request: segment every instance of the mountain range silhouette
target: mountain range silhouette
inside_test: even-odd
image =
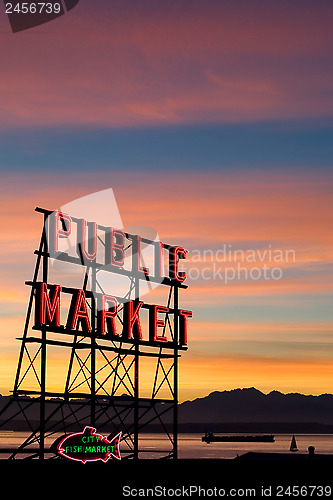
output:
[[[198,398],[192,401],[187,401],[179,405],[179,423],[184,424],[204,424],[218,430],[219,426],[226,432],[233,427],[240,429],[246,428],[252,431],[256,428],[263,430],[270,428],[274,432],[273,428],[278,429],[292,431],[292,425],[307,432],[312,432],[316,429],[329,432],[333,431],[333,394],[324,394],[317,396],[294,393],[284,394],[278,391],[273,391],[267,394],[253,388],[236,389],[222,392],[216,391],[203,398]]]
[[[278,391],[273,391],[266,395],[254,387],[227,391],[215,391],[206,396],[179,404],[178,410],[179,432],[203,432],[208,429],[217,432],[285,432],[325,433],[333,433],[333,394],[324,394],[316,396],[296,393],[284,394]],[[12,418],[3,428],[17,430],[25,428],[26,423],[21,416]],[[29,421],[38,421],[39,404],[31,406],[28,412]],[[7,403],[10,396],[0,396],[0,411]],[[172,412],[170,412],[170,417],[166,418],[165,423],[171,424]],[[155,431],[154,426],[147,426],[146,431]],[[0,427],[6,416],[0,415]],[[46,405],[51,412],[51,403]],[[11,411],[15,414],[15,403]]]

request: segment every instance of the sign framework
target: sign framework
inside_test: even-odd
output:
[[[178,394],[178,363],[181,351],[187,350],[187,323],[193,312],[179,308],[179,291],[188,287],[184,284],[187,275],[178,270],[178,261],[186,257],[186,251],[180,247],[152,241],[105,227],[105,239],[101,242],[106,254],[100,262],[94,241],[100,227],[94,223],[37,207],[35,212],[42,213],[44,221],[33,278],[26,283],[31,289],[12,397],[0,414],[2,428],[14,417],[31,422],[31,412],[38,410],[38,422],[31,429],[31,435],[17,448],[4,450],[10,459],[25,457],[45,459],[52,456],[52,449],[46,444],[52,436],[71,431],[79,431],[88,425],[110,435],[122,431],[123,458],[140,458],[149,451],[140,447],[139,434],[148,430],[159,431],[163,440],[163,448],[148,452],[159,458],[178,458],[178,420],[177,416]],[[80,264],[85,269],[81,289],[49,283],[51,259],[55,257],[62,261]],[[126,276],[130,285],[126,296],[118,297],[103,293],[97,276],[101,270]],[[156,281],[168,289],[166,304],[146,304],[140,300],[140,284],[144,281]],[[63,387],[59,390],[49,390],[47,373],[52,370],[52,354],[55,350],[67,354],[68,362],[63,368]],[[59,250],[58,243],[69,235],[74,225],[81,236],[78,240],[77,255],[73,257]],[[154,245],[156,250],[154,272],[140,265],[140,243]],[[67,321],[61,322],[63,314],[61,302],[62,293],[71,298]],[[125,269],[122,260],[124,248],[132,247],[132,269]],[[163,276],[161,262],[163,252],[167,253],[169,260],[169,276]],[[148,313],[148,332],[144,333],[139,313],[145,309]],[[145,380],[145,394],[142,395],[142,378],[147,376],[146,361],[149,365],[149,388]],[[84,236],[90,232],[94,236],[87,240]]]

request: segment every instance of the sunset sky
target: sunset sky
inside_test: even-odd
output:
[[[273,390],[319,394],[333,391],[333,228],[333,45],[331,0],[232,0],[135,0],[82,0],[71,12],[45,25],[13,35],[2,4],[0,15],[1,54],[0,105],[1,278],[0,287],[0,394],[8,394],[13,385],[22,332],[29,291],[24,282],[32,277],[42,220],[35,210],[36,205],[53,210],[85,195],[112,187],[124,225],[154,227],[163,242],[182,245],[189,250],[187,290],[181,294],[181,306],[194,311],[189,326],[189,348],[180,361],[180,400],[193,399],[214,391],[253,386],[266,393]],[[223,258],[224,249],[239,250],[238,259]],[[264,267],[279,269],[267,279],[258,273]],[[225,267],[236,277],[225,282]],[[256,253],[256,261],[245,258]],[[243,269],[237,277],[238,264]]]

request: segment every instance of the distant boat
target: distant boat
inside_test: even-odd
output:
[[[291,441],[290,450],[291,452],[295,452],[298,451],[298,450],[297,446],[296,441],[294,434]]]
[[[212,432],[206,432],[202,438],[202,442],[210,443],[213,442],[274,442],[274,435],[233,435],[235,434],[229,435],[216,435]]]

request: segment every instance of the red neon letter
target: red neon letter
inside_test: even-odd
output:
[[[139,313],[143,303],[142,301],[137,301],[134,309],[133,306],[135,301],[131,300],[124,304],[123,329],[123,336],[128,339],[135,338],[141,340],[142,338],[142,331]]]
[[[87,234],[87,222],[85,219],[81,219],[81,223],[82,224],[78,223],[78,243],[81,246],[82,258],[91,261],[95,261],[97,254],[97,224],[94,222],[88,222],[88,237]],[[92,237],[89,237],[89,228],[92,228]],[[77,253],[81,258],[81,254],[78,247],[77,249]]]
[[[76,294],[73,297],[68,317],[67,328],[69,327],[70,330],[77,330],[79,320],[84,331],[91,332],[92,330],[86,304],[86,298],[84,290],[78,290]]]
[[[156,242],[155,245],[155,278],[160,278],[164,276],[164,262],[163,258],[164,256],[163,254],[164,246],[162,242]]]
[[[179,310],[180,328],[180,336],[179,334],[180,341],[180,345],[187,345],[187,330],[188,318],[193,316],[192,311],[183,310]]]
[[[136,249],[137,267],[137,271],[148,275],[149,273],[149,269],[141,266],[141,238],[138,234],[136,237],[137,238]]]
[[[50,232],[50,252],[58,252],[59,250],[58,242],[58,238],[66,238],[71,235],[72,221],[71,217],[63,212],[55,211],[50,218],[51,223]],[[62,229],[59,229],[59,222],[60,220]]]
[[[180,272],[178,271],[178,267],[179,259],[186,259],[187,255],[187,251],[184,248],[180,247],[173,247],[169,249],[169,275],[171,279],[175,279],[177,281],[181,282],[185,281],[185,280],[187,276],[185,272]]]
[[[106,232],[105,239],[105,250],[106,248],[105,257],[105,264],[110,264],[119,267],[123,267],[125,258],[125,252],[124,248],[125,244],[125,235],[123,231],[111,228]]]
[[[35,324],[38,325],[52,325],[56,327],[60,327],[60,296],[62,287],[58,285],[53,285],[53,293],[51,301],[47,289],[47,284],[43,282],[38,284],[39,286],[37,289],[37,298],[35,306]]]
[[[117,336],[115,319],[117,315],[117,311],[118,303],[116,298],[110,295],[101,295],[101,302],[100,309],[98,312],[99,323],[98,328],[98,332],[103,335],[107,334],[110,335]],[[106,306],[109,306],[107,310],[106,311]]]
[[[157,328],[160,327],[165,327],[165,321],[163,320],[159,320],[157,317],[158,312],[164,313],[168,313],[169,309],[168,307],[156,305],[153,305],[150,310],[149,315],[150,315],[149,322],[149,333],[150,341],[153,342],[166,342],[168,341],[166,337],[164,336],[158,336],[157,333]]]

